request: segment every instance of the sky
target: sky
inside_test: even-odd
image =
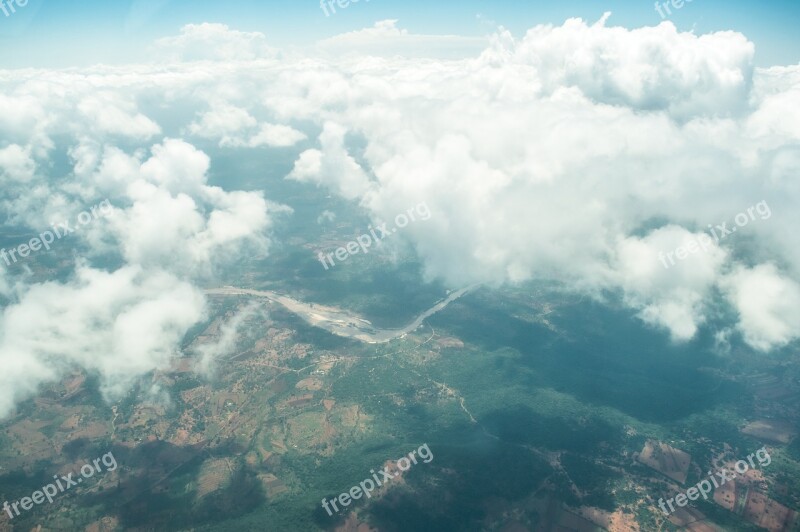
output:
[[[269,44],[280,47],[303,47],[338,34],[371,26],[378,20],[397,19],[401,27],[418,34],[450,34],[479,37],[491,33],[500,25],[519,37],[536,24],[561,24],[570,16],[596,22],[606,11],[612,12],[610,25],[621,25],[629,29],[661,23],[662,18],[648,0],[602,1],[591,0],[502,2],[485,0],[433,1],[425,0],[362,0],[327,16],[314,0],[273,1],[240,0],[223,2],[207,0],[88,0],[67,2],[62,0],[29,0],[28,4],[9,16],[0,15],[0,45],[5,52],[0,59],[0,68],[84,66],[97,63],[112,64],[147,61],[149,45],[157,38],[172,35],[187,23],[219,22],[238,30],[265,34]],[[794,39],[800,19],[800,2],[789,0],[772,0],[768,3],[751,0],[695,0],[674,11],[668,18],[681,30],[707,33],[712,31],[735,30],[743,33],[756,44],[755,65],[763,66],[800,64],[800,44]]]

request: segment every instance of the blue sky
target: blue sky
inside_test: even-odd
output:
[[[67,2],[62,0],[29,0],[28,5],[7,17],[0,12],[0,42],[5,50],[0,65],[7,68],[33,66],[57,67],[146,60],[146,47],[156,38],[176,34],[185,23],[220,22],[239,30],[263,32],[274,46],[300,46],[340,33],[370,26],[381,19],[399,19],[398,26],[415,33],[457,34],[477,37],[490,32],[494,23],[507,27],[517,36],[536,24],[545,23],[561,24],[568,17],[581,17],[594,22],[607,10],[613,13],[609,23],[630,28],[658,24],[661,19],[650,0],[618,1],[577,0],[553,2],[468,0],[437,2],[426,0],[362,0],[326,18],[316,0],[273,1],[239,0],[217,1],[201,0],[88,0]],[[772,0],[767,4],[750,0],[695,0],[672,13],[670,19],[682,30],[694,30],[699,33],[731,29],[744,33],[757,47],[756,59],[758,66],[797,64],[800,60],[800,41],[797,37],[797,26],[800,21],[800,3],[795,0]]]

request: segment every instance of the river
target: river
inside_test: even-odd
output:
[[[313,326],[318,327],[338,336],[356,339],[370,344],[384,343],[402,337],[418,328],[428,318],[471,290],[474,286],[463,288],[452,292],[446,297],[427,310],[423,312],[407,325],[399,329],[383,329],[375,327],[368,321],[353,313],[334,307],[303,302],[271,291],[262,291],[226,286],[225,287],[206,290],[206,294],[224,296],[246,295],[265,298],[274,303],[278,303]]]

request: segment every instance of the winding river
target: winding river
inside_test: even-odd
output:
[[[226,286],[225,287],[205,290],[207,294],[221,296],[234,296],[245,295],[265,298],[274,303],[278,303],[313,326],[321,328],[333,334],[343,337],[356,339],[366,343],[383,343],[402,337],[418,328],[425,320],[474,288],[473,286],[453,291],[449,295],[421,314],[405,327],[398,329],[382,329],[374,327],[370,322],[353,313],[333,307],[304,302],[270,291],[262,291]]]

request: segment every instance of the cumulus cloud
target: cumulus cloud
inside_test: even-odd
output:
[[[476,60],[428,62],[364,60],[339,66],[317,65],[303,77],[305,93],[316,97],[311,80],[338,80],[336,96],[307,98],[303,107],[286,95],[272,94],[269,101],[302,117],[317,116],[337,126],[319,136],[320,147],[300,154],[289,178],[327,187],[345,198],[359,201],[378,221],[425,200],[434,214],[423,231],[410,228],[401,236],[411,242],[424,262],[426,274],[458,287],[475,282],[503,283],[538,278],[556,279],[584,292],[616,291],[648,323],[666,329],[675,340],[691,339],[706,320],[708,306],[728,272],[746,252],[750,262],[778,260],[795,277],[800,273],[800,255],[792,243],[798,199],[796,137],[791,121],[780,120],[781,109],[798,107],[798,67],[757,71],[752,66],[754,45],[735,31],[700,35],[678,32],[671,23],[631,30],[609,26],[607,15],[593,25],[574,18],[559,26],[536,26],[518,40],[502,28]],[[686,244],[705,230],[766,198],[775,215],[767,223],[751,224],[729,239],[666,270],[657,257]],[[364,141],[363,160],[354,158],[356,142],[341,141],[342,132]],[[392,22],[365,34],[403,36]],[[762,345],[757,335],[743,335],[752,346]],[[343,70],[352,75],[335,78]]]
[[[34,282],[28,277],[19,277],[12,286],[4,271],[0,280],[0,292],[13,299],[0,318],[0,360],[6,368],[0,400],[0,417],[7,415],[17,401],[33,394],[40,385],[57,379],[75,366],[101,375],[104,392],[109,399],[120,397],[138,377],[169,364],[187,330],[205,316],[205,299],[197,284],[211,275],[213,269],[247,254],[255,256],[267,250],[272,215],[288,209],[267,201],[261,192],[229,191],[207,184],[209,157],[184,141],[167,139],[151,148],[149,157],[142,151],[129,155],[116,148],[84,143],[71,150],[78,183],[42,185],[49,190],[47,201],[36,203],[27,220],[47,220],[51,214],[85,209],[80,196],[85,193],[106,193],[111,197],[105,218],[70,238],[81,239],[83,254],[89,262],[95,255],[119,257],[123,266],[106,271],[86,262],[79,265],[72,278],[65,282]]]
[[[152,156],[141,165],[141,174],[144,180],[168,191],[173,194],[181,192],[197,192],[206,182],[210,161],[209,157],[190,144],[178,139],[167,139],[161,144],[152,147]]]
[[[261,192],[227,191],[207,184],[210,160],[207,155],[186,142],[175,139],[167,139],[162,143],[154,146],[150,157],[141,162],[135,157],[122,165],[134,167],[131,181],[127,184],[122,200],[130,203],[130,207],[116,210],[109,220],[109,231],[121,245],[122,256],[131,263],[198,275],[206,274],[211,266],[229,263],[244,245],[254,254],[266,252],[269,244],[266,233],[273,223],[271,215],[290,212],[287,208],[267,201]],[[113,159],[120,155],[113,150],[110,155]]]
[[[0,127],[7,139],[12,140],[29,139],[29,131],[35,131],[38,122],[45,121],[45,112],[39,103],[32,97],[19,91],[9,94],[0,94]]]
[[[615,269],[619,283],[623,288],[627,303],[640,311],[640,316],[644,321],[668,329],[675,340],[687,340],[693,337],[705,319],[705,304],[720,274],[720,270],[726,259],[727,253],[705,233],[694,234],[681,227],[670,225],[651,232],[644,239],[634,236],[625,238],[618,242]],[[689,249],[692,245],[697,250],[682,261],[671,261],[667,254],[679,248]]]
[[[330,122],[325,124],[323,131],[319,138],[322,150],[310,149],[301,153],[292,171],[287,177],[296,181],[329,186],[348,199],[363,198],[371,188],[369,178],[353,157],[349,155],[345,146],[345,140],[346,130],[337,124]]]
[[[249,147],[267,146],[274,147],[290,147],[307,138],[305,134],[289,126],[266,123],[261,125],[259,131],[245,143]]]
[[[678,31],[669,20],[657,26],[629,30],[605,27],[611,13],[606,13],[597,23],[590,25],[580,19],[569,19],[561,26],[538,26],[532,29],[517,43],[509,37],[498,39],[494,48],[484,56],[485,60],[502,63],[515,63],[527,65],[534,69],[538,89],[543,94],[550,94],[564,87],[577,87],[594,101],[620,105],[643,110],[666,110],[676,117],[687,119],[700,115],[725,115],[746,109],[747,97],[752,82],[754,47],[743,35],[730,31],[701,35]]]
[[[222,103],[202,114],[197,121],[190,124],[189,129],[190,134],[208,138],[219,138],[221,146],[229,145],[240,142],[239,136],[243,130],[254,127],[258,122],[246,110],[227,104]]]
[[[0,418],[10,414],[15,404],[77,367],[100,376],[104,395],[111,401],[120,398],[140,376],[169,365],[187,331],[205,317],[205,301],[200,287],[213,281],[215,272],[246,257],[262,257],[268,250],[273,217],[291,210],[266,199],[262,191],[227,190],[209,183],[210,156],[183,140],[170,137],[154,144],[148,140],[162,128],[138,108],[142,92],[161,92],[164,103],[184,90],[196,91],[197,73],[191,70],[165,80],[159,67],[93,67],[84,71],[22,71],[2,74],[0,104],[10,111],[0,118],[0,130],[9,143],[0,149],[0,208],[5,222],[29,228],[32,235],[50,228],[53,221],[74,220],[79,213],[106,199],[113,206],[107,216],[65,239],[54,252],[64,259],[74,254],[82,258],[76,263],[58,261],[59,282],[30,269],[0,271],[0,292],[7,303],[0,316],[0,360],[6,368],[0,400]],[[273,131],[256,123],[243,139],[246,143],[266,131],[271,138],[255,140],[254,144],[287,143],[295,130]],[[202,94],[194,103],[200,110],[221,99]],[[54,163],[54,153],[62,152],[64,162]]]
[[[116,399],[126,392],[135,379],[156,368],[166,368],[186,330],[203,318],[205,310],[204,298],[201,292],[190,284],[164,272],[145,272],[139,267],[126,267],[110,273],[84,266],[78,268],[74,279],[66,283],[47,282],[31,286],[17,302],[4,309],[0,321],[0,361],[4,369],[0,378],[0,416],[6,415],[17,401],[33,394],[41,384],[58,379],[63,373],[76,366],[97,372],[102,377],[102,390],[107,397]]]
[[[220,147],[248,147],[252,148],[260,146],[279,147],[289,147],[307,138],[305,134],[289,126],[265,123],[258,126],[258,121],[244,109],[225,103],[221,103],[216,105],[210,110],[200,115],[199,119],[189,125],[188,130],[190,134],[205,138],[218,139]]]
[[[109,134],[127,136],[136,138],[147,139],[160,133],[160,127],[141,113],[136,112],[134,105],[121,99],[118,95],[105,93],[107,94],[93,94],[82,99],[78,105],[78,109],[96,131],[101,134]]]
[[[179,36],[162,38],[157,41],[155,46],[156,52],[161,59],[176,61],[203,61],[250,60],[260,58],[268,58],[275,55],[275,50],[269,47],[264,34],[257,32],[243,32],[230,29],[227,25],[214,23],[203,23],[201,24],[189,24],[183,27]]]
[[[33,177],[36,169],[36,164],[32,157],[29,149],[16,144],[12,144],[0,150],[0,180],[22,183],[30,181]]]
[[[739,326],[747,343],[760,350],[767,351],[777,347],[782,347],[800,337],[800,285],[794,280],[784,277],[773,264],[763,264],[753,268],[739,267],[723,281],[723,285],[732,304],[740,316]]]

